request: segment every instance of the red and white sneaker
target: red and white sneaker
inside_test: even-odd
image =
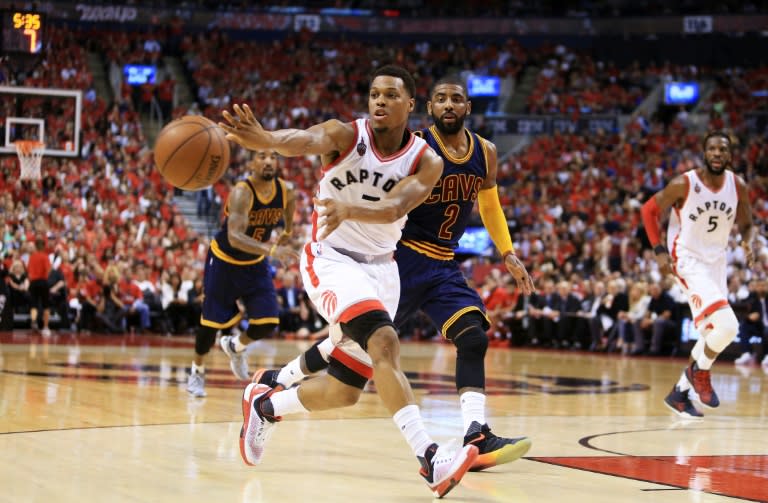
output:
[[[433,443],[426,450],[424,457],[418,457],[421,464],[420,474],[425,480],[430,489],[436,497],[441,498],[450,492],[460,481],[472,465],[478,455],[478,448],[473,445],[467,445],[455,453],[451,454],[440,452],[437,444]]]
[[[264,445],[274,430],[274,425],[283,418],[264,414],[261,410],[261,405],[275,391],[268,386],[256,383],[252,383],[245,387],[242,400],[243,422],[240,434],[240,450],[243,461],[249,465],[259,464],[263,455]]]

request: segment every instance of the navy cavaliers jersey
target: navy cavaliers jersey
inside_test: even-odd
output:
[[[461,158],[456,158],[449,154],[439,137],[435,125],[415,133],[425,139],[428,145],[440,155],[444,162],[443,174],[434,187],[429,197],[421,204],[408,213],[408,218],[402,233],[401,244],[429,257],[441,260],[449,260],[453,259],[455,249],[468,224],[478,194],[485,180],[487,173],[487,145],[485,140],[466,128],[463,133],[468,135],[469,147],[466,155]]]
[[[238,185],[244,184],[252,194],[251,208],[248,213],[248,222],[245,234],[260,242],[267,242],[270,238],[273,228],[282,220],[287,199],[285,182],[279,178],[273,179],[273,194],[270,200],[262,200],[255,189],[252,180],[249,178],[244,181],[238,182]],[[247,265],[256,263],[263,260],[264,256],[245,252],[234,247],[228,242],[228,200],[224,210],[226,218],[221,228],[215,236],[211,244],[211,250],[215,256],[227,262],[238,265]]]

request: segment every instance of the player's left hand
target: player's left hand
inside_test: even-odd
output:
[[[277,243],[280,246],[286,246],[290,244],[292,239],[292,233],[288,233],[284,232],[282,232],[278,238]]]
[[[298,252],[294,249],[288,246],[281,246],[279,245],[274,247],[273,251],[271,252],[271,256],[275,258],[285,265],[289,265],[293,263],[298,262],[300,257]]]
[[[752,243],[747,241],[742,241],[741,245],[744,251],[747,265],[750,268],[754,267],[754,253],[752,247]]]
[[[350,213],[349,206],[336,200],[330,199],[322,199],[314,198],[313,200],[318,217],[317,223],[318,227],[317,240],[322,240],[329,236],[343,221],[347,219]]]
[[[517,288],[521,290],[526,295],[530,295],[536,290],[532,279],[526,269],[524,265],[514,253],[507,253],[504,259],[504,265],[515,281]]]

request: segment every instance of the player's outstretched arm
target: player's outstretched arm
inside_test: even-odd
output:
[[[393,222],[403,217],[427,198],[435,184],[441,176],[443,168],[443,160],[430,148],[426,148],[415,173],[403,179],[380,201],[373,205],[354,205],[331,199],[315,200],[315,208],[318,213],[318,240],[322,240],[332,232],[345,220],[353,220],[371,223],[388,223]]]
[[[271,149],[286,157],[306,155],[320,155],[344,151],[355,139],[354,125],[333,119],[313,126],[305,130],[297,129],[287,129],[272,131],[265,130],[255,117],[249,106],[235,104],[233,107],[234,115],[225,110],[222,114],[226,122],[220,122],[219,126],[227,133],[226,138],[250,150]]]
[[[741,244],[744,250],[747,264],[750,268],[754,266],[754,255],[752,246],[756,233],[757,229],[753,224],[752,210],[748,187],[741,177],[735,176],[736,180],[738,197],[738,203],[736,215],[736,223],[742,239]]]

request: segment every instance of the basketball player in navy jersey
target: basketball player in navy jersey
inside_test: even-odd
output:
[[[276,176],[278,157],[274,150],[261,150],[253,153],[249,166],[250,176],[236,184],[229,196],[225,208],[226,220],[210,244],[204,269],[202,314],[195,342],[195,353],[187,385],[188,392],[194,397],[205,397],[205,373],[204,360],[214,343],[217,331],[229,329],[240,321],[241,315],[237,301],[243,301],[248,319],[248,328],[243,334],[220,337],[220,346],[230,358],[230,365],[234,374],[241,380],[250,378],[245,348],[252,342],[270,336],[278,326],[279,308],[273,283],[266,258],[274,257],[283,262],[298,259],[298,252],[287,246],[292,232],[295,206],[295,193],[291,184]],[[273,228],[284,222],[284,229],[276,244],[269,243]]]
[[[738,332],[738,320],[727,299],[727,285],[726,252],[733,225],[737,225],[748,266],[754,265],[752,245],[756,230],[753,221],[748,189],[744,180],[731,170],[731,139],[725,132],[715,131],[705,137],[703,143],[705,167],[689,171],[675,178],[663,189],[650,198],[642,207],[642,218],[649,241],[653,247],[660,270],[664,274],[672,274],[687,296],[695,326],[701,335],[691,350],[691,361],[665,399],[665,405],[678,415],[685,418],[697,418],[704,415],[692,405],[689,395],[692,389],[701,405],[711,408],[719,407],[719,399],[711,383],[711,368],[716,358],[735,338]],[[661,214],[670,208],[674,208],[670,215],[667,236],[667,246],[661,244],[659,222]]]
[[[224,111],[226,137],[247,148],[272,148],[286,156],[321,155],[323,166],[314,202],[312,237],[302,250],[300,271],[308,294],[318,312],[329,322],[330,360],[328,372],[290,389],[277,389],[254,382],[245,388],[241,402],[244,420],[240,435],[240,454],[246,464],[260,464],[268,437],[285,414],[333,409],[356,404],[368,379],[375,379],[377,393],[421,465],[419,472],[435,496],[442,497],[455,487],[479,455],[476,445],[464,445],[454,453],[447,452],[432,440],[425,427],[414,394],[400,366],[400,344],[393,320],[398,304],[401,283],[393,256],[408,212],[428,198],[443,169],[443,160],[421,139],[407,130],[408,117],[414,106],[415,82],[406,69],[390,64],[375,71],[370,83],[368,99],[369,118],[346,123],[333,119],[305,129],[264,130],[247,107],[233,106],[235,115]]]
[[[497,156],[495,145],[463,127],[471,108],[464,82],[458,78],[450,77],[439,80],[434,86],[427,104],[427,110],[435,124],[417,133],[443,158],[444,166],[443,174],[426,200],[410,212],[395,254],[401,280],[401,295],[394,324],[400,326],[419,309],[426,312],[444,336],[456,346],[457,356],[455,379],[461,406],[465,433],[464,444],[476,444],[480,453],[471,469],[476,471],[516,460],[528,451],[532,442],[526,437],[508,439],[495,436],[490,430],[485,417],[485,381],[484,358],[488,345],[487,331],[489,324],[482,301],[474,289],[468,285],[454,257],[454,251],[469,222],[474,205],[477,200],[482,220],[519,289],[526,295],[534,291],[533,283],[523,264],[515,255],[506,220],[501,207],[496,186]],[[264,383],[289,387],[310,373],[317,372],[327,366],[329,343],[322,340],[281,370],[260,370],[253,379]]]

